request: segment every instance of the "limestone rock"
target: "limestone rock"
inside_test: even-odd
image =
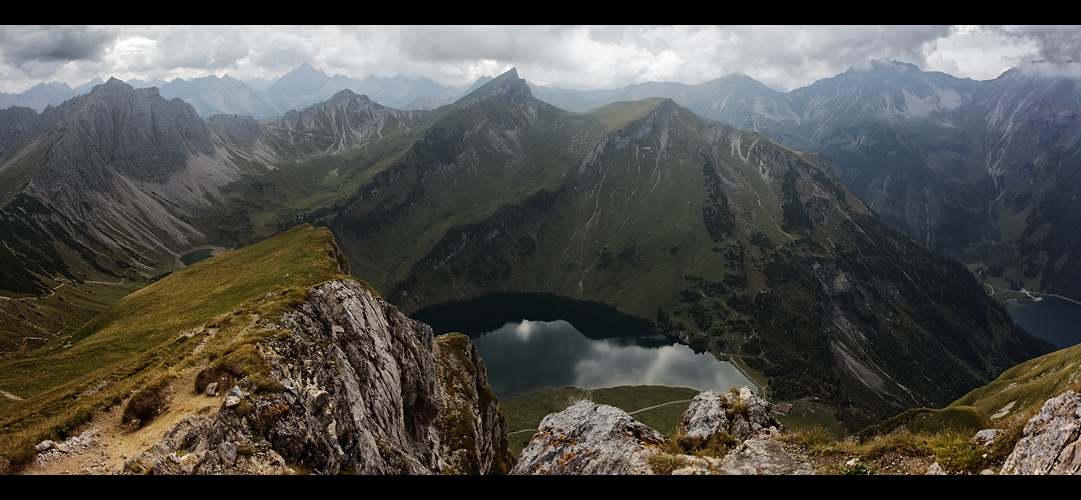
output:
[[[473,342],[463,334],[451,333],[435,338],[434,349],[437,372],[437,399],[442,410],[436,418],[435,426],[438,432],[442,449],[441,454],[445,460],[444,473],[468,474],[507,474],[517,461],[509,449],[506,424],[499,410],[497,400],[487,381],[484,365]]]
[[[989,448],[994,442],[998,435],[1002,433],[1003,429],[983,429],[976,433],[971,440],[972,444],[982,445]]]
[[[1024,429],[1022,437],[1004,464],[1001,473],[1014,475],[1077,474],[1081,471],[1081,452],[1078,448],[1081,435],[1081,395],[1073,391],[1069,391],[1047,401],[1038,414],[1028,421]]]
[[[275,474],[300,469],[319,474],[429,474],[442,472],[447,463],[465,473],[500,473],[509,469],[506,430],[479,357],[468,338],[452,340],[437,364],[431,327],[403,316],[394,306],[373,297],[355,280],[332,281],[308,290],[307,299],[295,311],[284,314],[275,325],[289,334],[271,336],[255,345],[258,353],[269,364],[272,383],[252,384],[246,377],[233,387],[217,413],[207,417],[186,417],[151,450],[126,462],[125,468],[129,473],[180,474]],[[440,432],[438,422],[453,423],[453,432]],[[450,381],[450,388],[439,394],[437,381]]]
[[[711,457],[699,457],[681,454],[676,456],[687,465],[672,471],[671,475],[721,475],[721,469],[722,459]]]
[[[800,462],[785,451],[779,442],[768,439],[748,439],[727,454],[723,460],[720,467],[722,475],[812,475],[816,472],[810,465]]]
[[[941,467],[938,462],[934,462],[928,469],[925,475],[948,475]]]
[[[705,439],[718,432],[729,430],[730,423],[727,417],[722,396],[712,391],[705,391],[695,397],[682,417],[680,432],[684,437],[701,438]]]
[[[619,408],[582,401],[561,412],[548,415],[542,420],[538,432],[520,455],[511,474],[612,474],[619,475],[652,473],[645,459],[665,442],[664,436],[636,421]]]
[[[772,427],[780,427],[779,423],[773,418],[766,401],[752,394],[748,388],[744,387],[738,393],[730,392],[722,394],[711,391],[704,391],[694,398],[686,411],[683,415],[679,432],[682,436],[705,439],[714,434],[722,431],[739,440],[747,439],[767,431]]]

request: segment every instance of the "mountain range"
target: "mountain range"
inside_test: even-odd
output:
[[[178,257],[194,249],[246,247],[305,222],[329,227],[353,270],[407,313],[424,306],[502,291],[546,292],[605,303],[655,322],[662,330],[700,350],[740,363],[781,399],[820,394],[855,428],[877,421],[910,407],[944,405],[1022,361],[1051,349],[1012,325],[1004,309],[987,298],[973,275],[957,262],[940,257],[887,226],[843,184],[831,159],[818,153],[791,151],[767,136],[704,119],[670,98],[615,102],[583,113],[565,111],[535,98],[529,85],[512,69],[451,104],[434,110],[400,111],[345,89],[316,104],[267,119],[222,114],[203,120],[191,104],[113,79],[40,114],[22,107],[1,111],[0,212],[5,317],[4,340],[17,357],[40,356],[76,340],[70,334],[109,303],[100,296],[137,289],[182,265]],[[323,91],[283,79],[271,84],[313,96]]]
[[[1079,100],[1077,80],[1047,75],[1039,62],[1011,70],[991,81],[976,81],[920,70],[914,65],[889,61],[872,61],[868,68],[853,70],[789,92],[778,92],[746,76],[735,74],[697,85],[651,82],[610,90],[577,91],[529,84],[537,99],[569,111],[586,112],[607,104],[656,97],[670,98],[700,116],[742,129],[760,132],[788,148],[819,152],[831,158],[842,182],[889,225],[931,249],[961,261],[981,273],[1004,278],[1019,287],[1081,300],[1081,258],[1073,251],[1079,222],[1074,194],[1080,186],[1076,171]],[[236,114],[263,119],[322,102],[345,88],[385,106],[406,110],[436,109],[488,82],[484,77],[467,89],[447,87],[425,79],[329,76],[305,63],[277,80],[254,82],[260,90],[226,75],[168,82],[131,82],[135,88],[156,84],[163,98],[179,98],[192,105],[203,119],[219,114]],[[39,111],[92,88],[98,80],[73,89],[62,83],[41,84],[20,95],[0,95],[0,108],[19,104]]]
[[[201,117],[206,118],[221,114],[237,114],[260,119],[282,115],[292,109],[300,109],[325,100],[341,90],[348,89],[367,96],[383,105],[401,109],[433,109],[450,103],[488,81],[492,77],[482,77],[470,87],[445,86],[423,77],[411,79],[401,75],[380,78],[372,75],[362,80],[338,74],[331,76],[304,63],[284,75],[270,80],[256,79],[243,82],[224,74],[221,78],[213,75],[187,80],[179,78],[166,82],[159,79],[148,82],[135,79],[126,82],[136,88],[158,87],[160,95],[167,99],[178,98],[192,105]],[[49,106],[58,106],[70,98],[90,92],[93,87],[105,82],[99,78],[71,89],[66,83],[55,82],[39,84],[19,94],[0,93],[0,110],[12,107],[27,107],[41,113]]]
[[[579,92],[557,89],[537,93],[555,104],[578,112],[611,102],[649,97],[669,97],[703,117],[764,134],[790,148],[812,150],[831,157],[841,181],[888,224],[927,247],[1027,288],[1081,300],[1081,257],[1077,254],[1078,213],[1078,124],[1081,117],[1081,89],[1077,80],[1048,74],[1040,61],[1007,71],[992,81],[975,81],[921,70],[912,64],[874,60],[868,69],[856,69],[783,94],[743,75],[733,75],[697,85],[651,82],[612,91]]]

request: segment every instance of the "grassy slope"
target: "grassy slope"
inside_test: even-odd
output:
[[[892,440],[912,448],[912,454],[932,453],[917,444],[938,439],[954,440],[954,470],[977,471],[986,467],[999,468],[1022,434],[1022,429],[1029,419],[1036,414],[1047,400],[1069,390],[1081,390],[1081,345],[1051,353],[1022,363],[1006,371],[996,380],[967,394],[943,409],[918,408],[908,410],[879,424],[863,430],[859,433],[869,450],[878,443]],[[991,450],[968,444],[967,440],[980,429],[997,428],[1006,431]],[[844,444],[825,444],[822,449],[831,450],[845,449]],[[845,450],[858,455],[867,451]],[[809,429],[801,429],[805,434]]]
[[[1042,407],[1047,400],[1068,390],[1081,391],[1081,345],[1048,354],[1022,363],[1006,371],[994,381],[967,394],[943,409],[918,408],[909,410],[859,433],[860,441],[834,441],[838,436],[825,432],[822,426],[799,426],[789,440],[804,445],[824,457],[845,457],[834,461],[840,462],[855,456],[868,463],[875,461],[897,464],[899,457],[928,457],[951,473],[977,473],[983,469],[999,470],[1021,437],[1024,426]],[[995,428],[1005,430],[990,448],[971,443],[970,438],[980,429]],[[839,465],[825,472],[844,473]]]
[[[1027,361],[1005,371],[994,381],[969,393],[951,404],[950,408],[968,406],[978,408],[984,413],[993,417],[996,424],[1025,421],[1040,409],[1047,400],[1069,390],[1081,390],[1081,345],[1064,349]],[[1009,409],[1005,412],[1000,411],[1009,405]]]
[[[72,345],[57,352],[41,352],[28,358],[0,364],[0,388],[25,399],[0,407],[0,455],[16,464],[32,457],[32,446],[41,439],[60,437],[69,429],[86,420],[95,409],[117,403],[147,382],[162,377],[162,372],[188,356],[203,336],[186,337],[182,334],[230,311],[241,314],[240,305],[259,299],[264,303],[267,292],[278,290],[280,296],[303,296],[303,290],[325,281],[345,277],[341,270],[344,261],[327,229],[303,225],[255,245],[196,263],[122,299],[79,330],[72,338]],[[260,311],[265,315],[283,312],[264,304]],[[220,326],[231,322],[232,314],[216,321]]]

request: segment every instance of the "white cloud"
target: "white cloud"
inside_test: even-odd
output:
[[[426,76],[442,84],[468,85],[481,76],[494,76],[516,66],[521,76],[533,82],[580,89],[613,88],[648,81],[681,81],[691,85],[741,72],[779,90],[790,90],[882,58],[917,64],[920,68],[980,79],[993,78],[1031,54],[1056,64],[1081,57],[1081,36],[1075,28],[1041,27],[996,28],[925,26],[731,26],[377,26],[373,27],[303,26],[206,26],[38,27],[0,27],[0,91],[19,92],[36,83],[58,79],[75,84],[100,76],[125,75],[147,79],[231,74],[234,78],[277,77],[305,62],[325,71],[356,77],[405,75],[412,78]]]

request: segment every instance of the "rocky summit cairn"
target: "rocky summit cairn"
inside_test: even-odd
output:
[[[1023,475],[1068,474],[1075,475],[1081,472],[1081,450],[1078,449],[1081,436],[1081,395],[1073,391],[1068,391],[1047,401],[1038,414],[1028,421],[1024,429],[1022,437],[1004,464],[1000,474]]]

